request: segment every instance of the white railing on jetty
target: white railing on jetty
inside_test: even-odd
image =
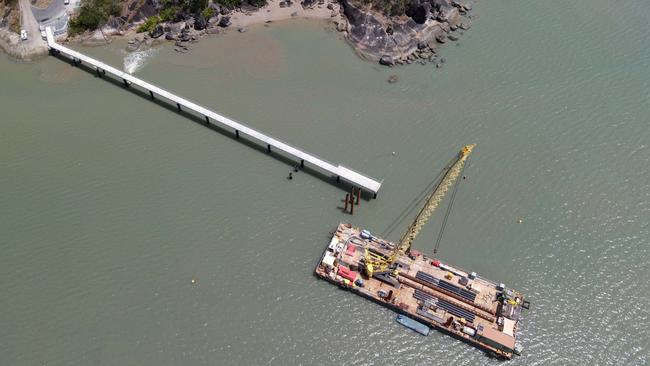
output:
[[[131,75],[62,45],[56,43],[52,29],[47,26],[46,31],[47,44],[49,48],[57,53],[62,53],[68,57],[75,63],[85,63],[94,67],[99,75],[108,73],[122,80],[125,86],[136,85],[148,91],[153,99],[155,94],[175,103],[179,111],[184,107],[205,118],[206,122],[215,121],[222,127],[232,128],[238,137],[242,133],[266,145],[269,152],[274,148],[300,160],[301,167],[306,162],[337,177],[353,185],[376,195],[383,182],[354,171],[341,165],[335,165],[318,157],[301,150],[226,117]]]

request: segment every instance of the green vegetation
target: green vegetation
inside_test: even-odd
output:
[[[250,4],[259,8],[264,6],[267,4],[267,0],[248,0],[248,1]]]
[[[165,22],[168,21],[173,20],[176,14],[179,10],[179,8],[175,6],[169,6],[160,11],[159,14],[161,21]]]
[[[137,28],[136,32],[140,33],[144,32],[148,32],[154,29],[161,21],[161,17],[159,16],[154,16],[150,17],[142,24]]]
[[[240,6],[242,2],[241,0],[217,0],[216,2],[224,7],[232,9]]]
[[[70,21],[70,31],[73,35],[88,30],[92,30],[96,29],[108,20],[110,16],[118,16],[122,10],[118,0],[81,0],[81,5],[79,13],[74,19]]]
[[[209,19],[215,15],[215,10],[211,8],[207,8],[203,10],[201,14],[206,20]]]

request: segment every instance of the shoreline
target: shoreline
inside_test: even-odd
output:
[[[21,40],[20,36],[6,28],[0,28],[0,48],[10,57],[20,61],[31,61],[46,56],[48,52],[48,48],[45,42],[40,37],[40,32],[38,27],[38,23],[31,12],[30,4],[28,0],[19,0],[19,6],[21,18],[21,28],[27,31],[30,36],[27,40]]]
[[[230,14],[231,25],[227,28],[233,28],[244,27],[271,22],[292,19],[296,18],[301,19],[316,19],[325,20],[330,19],[333,21],[341,21],[340,5],[337,3],[331,3],[333,9],[329,9],[324,5],[315,5],[311,7],[303,8],[299,2],[295,2],[289,6],[285,7],[280,7],[280,1],[274,0],[269,0],[268,4],[264,7],[254,12],[236,11]]]
[[[340,5],[335,2],[331,3],[331,9],[324,5],[316,5],[305,8],[298,2],[294,2],[289,6],[283,7],[279,4],[285,0],[270,0],[266,6],[255,11],[247,11],[243,9],[236,9],[226,15],[230,20],[230,26],[222,27],[215,23],[200,31],[192,31],[192,35],[198,40],[204,37],[231,32],[245,32],[249,27],[270,24],[268,23],[287,21],[294,19],[325,21],[335,25],[340,24],[345,24],[346,20],[342,14]],[[151,47],[165,43],[173,44],[179,41],[166,39],[164,35],[154,38],[150,36],[148,32],[136,33],[137,23],[125,30],[109,29],[97,30],[59,40],[63,43],[76,44],[86,47],[91,47],[107,45],[114,40],[134,41]]]
[[[246,7],[233,10],[203,21],[202,26],[195,25],[195,18],[190,17],[176,23],[161,23],[155,29],[145,33],[136,33],[138,23],[130,23],[126,29],[104,28],[72,37],[60,37],[61,42],[87,46],[101,46],[111,43],[113,39],[126,39],[129,43],[128,52],[139,50],[141,46],[152,47],[167,42],[174,43],[177,51],[183,53],[188,52],[187,42],[195,42],[208,35],[226,33],[233,29],[242,33],[247,31],[249,26],[296,19],[324,21],[333,25],[359,57],[367,61],[374,62],[387,66],[410,64],[416,62],[421,64],[432,63],[438,68],[446,61],[437,54],[438,45],[458,40],[463,31],[469,29],[472,16],[470,3],[449,2],[434,9],[429,6],[420,21],[404,16],[389,18],[379,13],[353,5],[349,0],[324,0],[314,1],[307,7],[303,6],[304,2],[281,0],[269,0],[268,4],[261,8]],[[47,46],[39,39],[22,43],[17,34],[0,28],[0,47],[9,55],[19,60],[30,61],[47,55]]]
[[[5,29],[0,29],[0,47],[5,54],[12,59],[19,61],[24,61],[28,62],[37,60],[46,57],[48,53],[48,47],[39,44],[32,47],[22,44],[19,35]]]

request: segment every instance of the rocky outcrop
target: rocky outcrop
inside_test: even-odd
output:
[[[160,9],[159,4],[153,0],[147,0],[143,2],[137,0],[132,2],[129,6],[130,13],[131,15],[128,20],[131,24],[133,22],[144,21],[149,17],[157,15]]]
[[[344,31],[347,39],[361,55],[371,60],[377,61],[383,65],[391,66],[395,64],[412,63],[418,60],[436,62],[435,56],[437,44],[445,43],[449,40],[458,40],[458,35],[450,33],[459,28],[469,29],[469,19],[463,17],[470,7],[457,0],[412,0],[405,16],[395,17],[388,17],[379,12],[362,8],[349,0],[341,0],[342,12],[349,22],[345,28],[337,26],[338,31]]]

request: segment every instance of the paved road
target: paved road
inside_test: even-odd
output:
[[[66,11],[66,7],[64,4],[64,0],[54,0],[52,4],[46,8],[43,9],[34,7],[32,5],[31,9],[37,21],[40,22],[58,17],[62,15]]]
[[[22,41],[23,46],[28,49],[35,49],[41,47],[45,47],[47,50],[47,44],[41,37],[39,28],[39,24],[32,12],[31,5],[29,0],[20,0],[19,4],[21,12],[21,21],[22,29],[27,30],[28,34],[28,38],[26,41]]]

